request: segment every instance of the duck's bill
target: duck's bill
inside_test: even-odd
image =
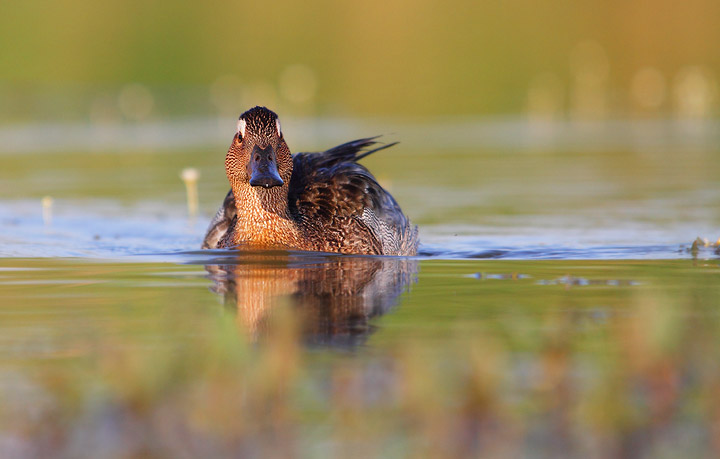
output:
[[[284,183],[279,174],[277,166],[276,156],[273,148],[269,146],[263,150],[256,146],[254,147],[249,166],[250,178],[249,182],[251,186],[257,186],[267,188],[278,186],[282,186]]]

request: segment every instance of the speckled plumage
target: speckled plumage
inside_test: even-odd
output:
[[[376,143],[373,137],[346,143],[321,153],[300,153],[293,156],[285,143],[275,113],[263,107],[256,107],[241,115],[238,130],[226,157],[226,171],[232,188],[209,227],[202,248],[225,248],[243,245],[342,253],[388,255],[416,255],[418,242],[417,227],[412,225],[392,196],[379,185],[371,173],[356,161],[391,144],[367,151]],[[260,175],[264,186],[251,186],[249,181],[258,179]],[[269,172],[276,165],[277,173]]]

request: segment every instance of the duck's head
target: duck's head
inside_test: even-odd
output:
[[[250,186],[265,189],[277,187],[287,188],[292,172],[292,158],[290,150],[284,140],[278,116],[268,108],[256,106],[242,114],[239,118],[237,125],[237,131],[226,157],[225,163],[227,175],[234,190],[237,186]]]

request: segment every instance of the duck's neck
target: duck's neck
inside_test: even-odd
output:
[[[233,191],[237,213],[237,221],[234,233],[235,244],[248,243],[266,246],[276,246],[299,247],[299,231],[289,212],[288,203],[288,185],[266,189],[257,187],[253,187],[248,184],[243,184],[238,186],[233,186]]]

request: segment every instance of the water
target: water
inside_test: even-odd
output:
[[[664,148],[620,142],[583,145],[575,132],[573,142],[529,148],[520,140],[492,147],[472,143],[422,146],[414,139],[368,159],[366,163],[421,228],[421,253],[412,259],[280,252],[198,251],[207,222],[227,190],[221,148],[161,149],[153,143],[128,150],[26,152],[3,156],[0,209],[0,451],[2,457],[48,455],[235,455],[451,456],[676,454],[715,455],[720,357],[717,350],[720,259],[717,247],[690,247],[697,236],[716,240],[720,221],[717,152],[698,139]],[[200,170],[200,216],[188,218],[179,172],[186,166]],[[51,221],[43,222],[41,197],[53,196]],[[324,145],[301,145],[295,150],[310,150]],[[284,127],[292,149],[293,129]]]

